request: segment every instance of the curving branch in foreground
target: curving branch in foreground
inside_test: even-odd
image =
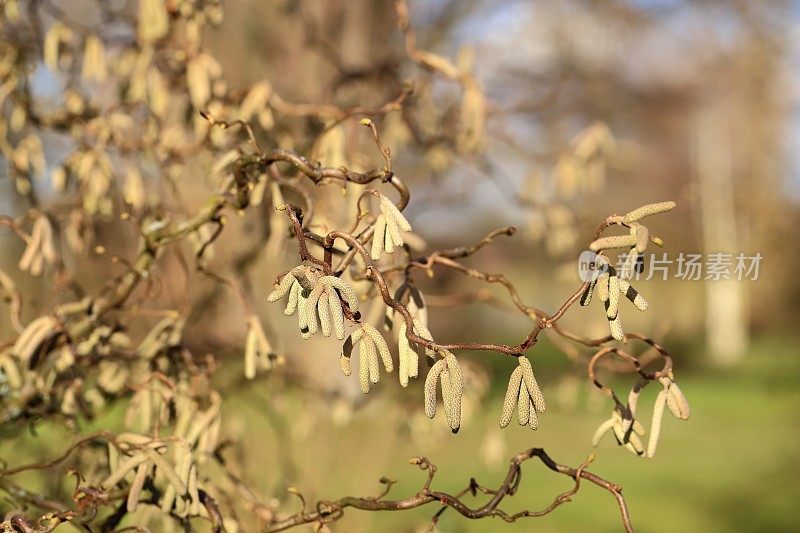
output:
[[[582,479],[588,481],[610,492],[616,500],[620,510],[623,526],[626,532],[633,532],[630,514],[620,486],[604,479],[585,469],[594,457],[575,468],[557,463],[541,448],[531,448],[512,457],[505,477],[496,489],[485,487],[472,478],[466,488],[455,494],[433,490],[431,486],[436,472],[436,466],[424,457],[411,458],[410,463],[427,472],[427,478],[417,493],[404,499],[392,500],[385,499],[395,481],[384,477],[379,481],[386,486],[378,497],[355,497],[349,496],[330,501],[317,501],[313,510],[308,510],[305,500],[300,493],[294,492],[301,500],[304,509],[293,515],[273,521],[267,525],[266,532],[284,531],[304,524],[316,524],[320,526],[341,519],[346,507],[366,511],[395,511],[412,509],[437,502],[443,507],[433,515],[432,524],[436,523],[447,509],[452,509],[468,519],[499,518],[506,522],[514,522],[523,518],[544,516],[563,504],[569,502],[580,488]],[[500,506],[507,497],[514,497],[522,481],[522,463],[536,457],[550,470],[569,477],[575,481],[573,487],[557,496],[549,505],[539,510],[523,510],[512,513],[502,510]],[[480,494],[490,498],[480,507],[471,507],[461,499],[468,494],[475,498]]]

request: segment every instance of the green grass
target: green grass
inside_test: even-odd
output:
[[[676,374],[694,412],[688,422],[666,417],[658,452],[653,460],[637,458],[607,439],[597,450],[591,470],[623,486],[635,526],[642,531],[770,531],[795,529],[794,513],[798,496],[800,417],[800,358],[794,341],[776,340],[757,344],[744,365],[735,371],[715,372],[695,363],[692,374]],[[454,492],[464,487],[473,475],[484,485],[495,486],[506,472],[507,461],[491,466],[484,461],[481,446],[486,436],[499,431],[496,424],[500,395],[496,390],[478,414],[467,421],[457,437],[438,430],[426,442],[411,438],[406,428],[390,415],[380,420],[381,404],[402,398],[372,398],[345,427],[335,427],[320,414],[307,434],[313,444],[295,449],[296,477],[292,483],[306,491],[306,497],[331,499],[344,495],[371,495],[379,490],[378,479],[383,475],[399,478],[389,497],[401,498],[417,491],[424,476],[406,463],[412,455],[427,455],[438,467],[434,488]],[[496,519],[470,521],[448,509],[439,524],[441,531],[496,531],[503,525],[506,531],[527,531],[536,526],[537,531],[620,531],[620,516],[612,495],[586,482],[572,501],[544,518],[526,519],[507,527]],[[507,440],[505,457],[528,447],[542,446],[559,462],[577,466],[592,450],[588,442],[595,427],[607,417],[611,404],[605,403],[600,411],[586,408],[584,401],[570,411],[555,404],[544,416],[538,431],[513,425],[500,434]],[[502,505],[506,511],[543,508],[558,492],[570,487],[570,480],[549,471],[533,459],[525,464],[520,492]],[[395,513],[376,513],[348,510],[337,529],[344,531],[415,531],[434,514],[435,505],[420,509]],[[656,394],[655,385],[648,390],[640,412],[647,413]],[[547,387],[547,374],[542,374],[546,395],[553,399],[557,392]],[[277,486],[267,473],[259,482],[270,487]],[[275,471],[268,457],[264,457],[265,472]],[[436,427],[445,425],[439,417],[431,423]],[[422,410],[415,403],[408,410]],[[477,507],[482,499],[470,502]]]

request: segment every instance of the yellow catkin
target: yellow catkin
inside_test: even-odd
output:
[[[444,360],[440,358],[429,370],[425,381],[424,390],[424,399],[425,413],[428,418],[434,418],[436,413],[436,405],[437,401],[436,394],[437,383],[440,373],[444,370],[445,366]]]
[[[120,462],[120,463],[116,470],[112,471],[110,475],[101,482],[101,487],[108,490],[112,488],[127,475],[127,473],[149,459],[144,453],[138,453]]]
[[[251,327],[248,331],[246,341],[244,356],[244,374],[247,380],[256,378],[256,367],[257,359],[256,344],[257,340],[254,332]]]
[[[502,408],[500,420],[500,427],[503,428],[507,427],[513,415],[513,411],[518,401],[518,396],[522,380],[522,368],[518,365],[511,374],[509,380]]]
[[[623,217],[623,222],[628,223],[635,222],[645,217],[669,211],[675,207],[676,203],[673,201],[666,201],[668,202],[663,202],[645,205],[627,213]]]
[[[364,343],[362,342],[359,348],[359,381],[362,394],[367,394],[370,389],[370,378],[368,354],[364,347]]]
[[[463,393],[464,382],[462,373],[456,357],[452,352],[444,350],[444,354],[450,388],[451,404],[451,410],[452,420],[450,426],[452,430],[457,431],[460,426],[461,414],[461,408]]]
[[[609,325],[611,334],[614,339],[620,341],[624,340],[624,334],[619,317],[609,320]]]
[[[600,441],[604,435],[610,431],[615,423],[614,417],[602,423],[595,432],[592,438],[591,442],[593,447],[597,447]]]
[[[287,316],[293,315],[296,311],[300,295],[303,290],[301,286],[298,281],[291,276],[292,280],[291,287],[289,291],[289,295],[286,306],[283,313]]]
[[[375,222],[372,244],[371,245],[371,258],[375,261],[379,260],[382,252],[384,251],[385,238],[387,226],[386,220],[383,214],[379,214]]]
[[[404,239],[401,232],[397,222],[393,217],[386,217],[387,234],[391,236],[391,239],[395,246],[402,246],[404,243]]]
[[[410,374],[410,359],[416,355],[411,349],[406,335],[407,329],[405,322],[401,321],[398,334],[398,370],[399,380],[402,387],[407,387]]]
[[[398,226],[402,231],[409,232],[413,229],[407,219],[397,207],[388,197],[381,195],[380,202],[380,206],[382,211],[388,219],[390,217],[395,220]]]
[[[535,409],[540,413],[544,413],[546,410],[546,403],[539,386],[534,376],[533,370],[529,360],[525,356],[521,356],[518,358],[520,367],[522,368],[522,376]]]
[[[527,388],[523,380],[520,386],[517,405],[518,421],[519,425],[526,426],[530,420],[531,403]]]
[[[340,357],[340,367],[342,371],[345,376],[351,376],[351,358],[346,356],[342,355]]]
[[[7,353],[0,353],[0,368],[5,376],[9,387],[13,390],[17,390],[21,388],[23,383],[22,378],[16,363],[14,361]]]
[[[138,506],[139,500],[149,468],[149,464],[143,463],[138,466],[133,480],[130,486],[126,502],[126,507],[128,512],[131,513],[135,512]]]
[[[658,394],[655,402],[651,424],[650,433],[647,449],[647,457],[652,458],[655,454],[660,434],[665,404],[666,404],[666,391],[662,390]]]
[[[627,281],[619,279],[619,287],[620,293],[624,294],[633,304],[638,309],[641,311],[646,311],[648,307],[647,301],[639,294],[637,290],[630,285]]]
[[[446,370],[439,373],[440,385],[442,394],[443,404],[446,420],[451,429],[457,430],[460,424],[460,415],[456,414],[455,409],[454,394],[449,374]]]
[[[644,448],[641,441],[639,437],[636,433],[629,433],[628,436],[628,441],[626,444],[626,448],[637,455],[641,456],[644,452]]]
[[[301,293],[298,303],[298,326],[301,333],[301,337],[304,339],[309,339],[313,333],[311,330],[311,323],[313,320],[316,324],[316,317],[314,312],[309,307],[308,302],[308,298]]]
[[[609,289],[608,285],[609,281],[609,272],[603,272],[598,276],[597,283],[597,292],[599,300],[604,303],[608,301],[609,295]]]
[[[378,352],[382,360],[386,372],[393,372],[393,363],[388,346],[381,334],[371,324],[365,323],[361,325],[367,336],[373,341]]]
[[[393,241],[391,233],[388,230],[388,223],[387,225],[387,229],[384,233],[383,247],[383,251],[388,254],[392,254],[394,249],[395,244]]]
[[[360,352],[365,354],[366,359],[368,366],[368,374],[371,383],[378,383],[380,379],[379,363],[377,353],[377,349],[373,340],[366,334],[362,339],[359,346]]]
[[[590,244],[589,249],[594,252],[605,250],[620,248],[628,248],[636,245],[636,236],[628,234],[629,235],[619,235],[603,237],[596,240]]]
[[[325,283],[329,284],[332,287],[339,290],[342,298],[348,305],[350,309],[354,312],[358,311],[359,305],[358,296],[350,285],[341,279],[334,276],[326,276],[321,279],[325,279]]]
[[[424,324],[418,319],[414,319],[413,323],[414,327],[414,331],[418,336],[423,338],[427,340],[432,340],[432,334]],[[426,347],[425,352],[428,357],[434,357],[436,354],[435,350]]]
[[[340,299],[336,290],[331,290],[328,295],[328,299],[330,314],[334,332],[337,339],[342,340],[344,339],[345,331],[345,325],[343,312]]]
[[[165,476],[171,485],[175,488],[176,492],[182,496],[186,494],[188,489],[184,481],[180,478],[175,470],[160,453],[152,449],[148,448],[144,450],[149,460],[153,462],[158,470]]]
[[[324,337],[330,337],[332,330],[332,325],[329,310],[329,299],[327,293],[323,293],[320,297],[317,304],[317,313],[319,318],[321,330]]]
[[[612,319],[616,317],[618,313],[618,309],[620,293],[619,279],[615,274],[609,277],[609,295],[608,304],[606,310],[608,319]]]
[[[282,279],[277,288],[270,293],[267,298],[268,302],[274,302],[280,299],[289,291],[296,279],[292,274],[286,274]]]
[[[42,316],[31,321],[15,342],[12,352],[18,359],[24,363],[29,362],[43,342],[55,334],[56,320],[50,316]]]
[[[646,249],[648,245],[650,238],[649,231],[647,227],[638,224],[632,227],[635,231],[634,233],[637,239],[635,247],[635,251],[639,253],[643,253]]]
[[[690,416],[690,408],[687,400],[676,383],[671,382],[667,389],[667,406],[674,417],[686,421]]]
[[[539,417],[532,403],[531,402],[529,410],[530,415],[529,416],[529,427],[533,430],[538,429],[539,425]]]

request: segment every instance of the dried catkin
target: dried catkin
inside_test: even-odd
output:
[[[660,434],[663,415],[666,402],[666,391],[664,389],[658,393],[653,412],[650,431],[650,435],[647,448],[647,457],[652,458],[655,454]]]
[[[425,413],[428,418],[434,418],[436,413],[436,406],[437,400],[436,395],[437,383],[440,373],[445,369],[445,363],[443,359],[440,359],[429,369],[424,386],[424,399]]]
[[[620,248],[628,248],[636,245],[637,240],[635,235],[621,235],[602,237],[592,242],[588,248],[593,252],[597,252],[602,250],[606,250]]]
[[[518,365],[511,374],[509,380],[502,408],[500,420],[500,427],[503,428],[507,427],[513,415],[513,410],[517,403],[522,380],[522,368]]]
[[[668,202],[663,202],[645,205],[627,213],[623,217],[623,222],[628,223],[635,222],[645,217],[669,211],[675,207],[676,203],[673,201],[666,201]]]
[[[375,222],[374,228],[373,238],[371,246],[371,258],[375,261],[379,260],[382,252],[384,251],[385,239],[387,224],[385,216],[383,214],[379,214]]]

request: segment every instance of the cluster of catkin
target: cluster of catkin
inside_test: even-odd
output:
[[[523,426],[528,425],[534,430],[539,427],[539,414],[544,413],[546,409],[546,403],[534,375],[531,363],[525,356],[518,356],[518,365],[511,374],[504,400],[500,420],[500,427],[505,428],[510,423],[515,406],[517,410],[519,424]]]
[[[382,361],[386,372],[393,372],[393,363],[388,346],[378,330],[368,323],[362,323],[360,328],[354,331],[345,341],[340,358],[340,366],[343,373],[347,376],[351,376],[351,357],[354,347],[358,345],[359,367],[359,382],[362,393],[367,394],[370,389],[370,383],[378,383],[380,379],[380,368],[378,355]]]
[[[31,234],[26,237],[27,244],[24,252],[19,261],[19,268],[24,271],[29,271],[32,276],[39,276],[42,272],[45,263],[52,264],[56,261],[57,255],[53,243],[53,233],[51,223],[46,215],[39,215],[34,222]]]
[[[274,302],[282,298],[288,293],[288,300],[284,312],[288,317],[298,311],[298,324],[302,338],[307,339],[320,330],[325,338],[335,333],[337,339],[343,340],[345,335],[345,324],[342,304],[343,300],[352,312],[358,311],[359,303],[357,294],[349,284],[335,276],[323,276],[316,270],[303,264],[294,268],[284,276],[276,289],[268,295],[268,302]]]
[[[440,357],[429,370],[424,386],[424,403],[426,415],[432,419],[436,416],[437,396],[437,383],[441,393],[446,419],[451,429],[455,433],[459,431],[461,422],[461,408],[464,384],[463,375],[457,360],[452,352],[442,349],[437,352]]]
[[[393,253],[394,247],[403,245],[405,241],[403,234],[411,231],[411,226],[407,219],[388,197],[379,193],[380,203],[380,213],[375,220],[373,237],[371,247],[371,258],[376,261],[380,259],[382,253]]]
[[[159,505],[163,511],[181,516],[197,516],[202,508],[198,490],[197,467],[211,457],[219,442],[221,423],[220,411],[221,397],[216,393],[211,396],[210,406],[204,410],[199,408],[197,402],[186,394],[163,390],[158,398],[168,404],[173,422],[172,434],[161,439],[128,432],[119,434],[108,446],[108,462],[109,474],[100,484],[105,490],[112,490],[119,486],[128,485],[127,510],[132,513],[136,510],[142,490],[148,479],[152,485],[159,489],[160,498]],[[158,393],[157,386],[140,391],[136,394],[152,391]],[[150,406],[139,405],[139,409],[146,409]]]
[[[619,405],[614,410],[611,417],[600,425],[592,438],[592,445],[596,447],[606,433],[612,432],[618,444],[624,446],[635,455],[652,458],[655,454],[660,434],[665,405],[673,416],[680,420],[687,420],[690,416],[690,408],[686,398],[672,377],[663,377],[658,380],[663,387],[657,396],[652,416],[649,439],[645,450],[641,438],[647,433],[636,417],[638,402],[642,387],[638,384],[634,386],[629,395],[627,408]]]
[[[630,234],[602,237],[590,243],[590,251],[597,253],[620,248],[628,248],[627,256],[619,272],[610,265],[589,283],[580,300],[581,305],[588,306],[596,290],[599,299],[604,305],[612,338],[621,341],[625,338],[619,315],[619,303],[620,295],[624,295],[641,311],[645,311],[648,306],[647,302],[627,280],[631,278],[642,254],[651,240],[657,244],[662,244],[658,237],[651,237],[649,230],[637,222],[644,217],[668,211],[675,207],[675,202],[670,201],[645,205],[622,216],[609,217],[610,223],[627,226]]]

